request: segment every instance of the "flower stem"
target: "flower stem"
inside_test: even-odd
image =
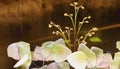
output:
[[[74,8],[75,6],[75,11],[74,15],[75,13],[74,18],[74,27],[73,25],[74,32],[73,36],[74,35],[73,47],[73,51],[76,51],[76,45],[77,47],[76,42],[78,36],[76,35],[77,31],[77,16],[79,9],[75,4]]]

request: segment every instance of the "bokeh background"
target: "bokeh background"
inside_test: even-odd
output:
[[[82,29],[86,31],[95,26],[99,28],[112,25],[116,25],[116,23],[118,27],[114,28],[107,29],[96,32],[96,36],[103,40],[102,41],[102,42],[97,43],[93,43],[88,41],[88,46],[97,46],[105,50],[105,52],[109,52],[113,53],[116,51],[117,51],[115,47],[115,42],[119,40],[120,42],[120,0],[0,0],[0,69],[13,69],[13,67],[12,66],[17,62],[13,60],[14,59],[8,57],[7,54],[7,48],[10,43],[21,41],[25,41],[30,43],[31,45],[32,51],[36,45],[41,45],[41,43],[45,41],[57,39],[57,37],[52,36],[51,33],[52,29],[51,31],[48,27],[48,24],[52,21],[63,26],[71,26],[69,19],[68,19],[62,15],[66,12],[71,13],[73,12],[73,7],[72,9],[69,5],[69,3],[76,1],[80,2],[79,3],[79,5],[83,5],[85,8],[85,10],[81,10],[79,13],[79,15],[78,19],[80,20],[84,17],[89,15],[92,17],[89,24],[85,24]]]

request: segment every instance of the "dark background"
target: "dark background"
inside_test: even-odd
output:
[[[70,3],[77,0],[0,0],[0,69],[12,69],[12,66],[17,62],[12,59],[13,58],[8,58],[7,53],[7,48],[9,44],[15,42],[20,41],[24,41],[28,42],[32,44],[31,48],[33,49],[36,46],[34,45],[39,45],[43,42],[45,41],[57,39],[57,38],[51,35],[51,30],[47,27],[51,20],[52,21],[63,26],[71,26],[68,19],[62,15],[66,12],[70,13],[74,12],[73,11],[69,4]],[[78,0],[78,1],[80,5],[82,4],[87,9],[79,11],[79,20],[81,20],[84,16],[88,16],[89,15],[92,17],[89,24],[85,24],[82,29],[86,31],[95,26],[99,28],[106,26],[118,24],[120,24],[120,1],[118,0]],[[113,53],[118,50],[116,50],[115,45],[116,41],[120,40],[120,27],[116,27],[118,28],[114,28],[98,31],[95,36],[96,36],[102,39],[102,42],[98,43],[93,43],[88,41],[88,46],[97,46],[105,50],[105,52],[109,52]]]

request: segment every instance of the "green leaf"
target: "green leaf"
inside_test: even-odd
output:
[[[63,40],[67,43],[69,43],[71,41],[69,40]]]
[[[74,52],[67,57],[67,60],[72,67],[76,69],[85,69],[88,63],[86,54],[85,53],[81,51],[76,51],[78,52]]]
[[[92,42],[101,42],[102,40],[100,38],[96,37],[91,37],[89,40]]]
[[[117,49],[120,50],[120,41],[117,41],[116,44]]]

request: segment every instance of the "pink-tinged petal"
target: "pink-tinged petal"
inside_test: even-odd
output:
[[[66,58],[70,53],[71,55],[71,50],[64,45],[60,44],[59,44],[45,48],[42,48],[40,52],[41,52],[42,60],[47,61],[53,61],[53,60],[57,62],[62,62],[67,59]]]
[[[14,68],[20,67],[22,69],[29,69],[30,63],[31,65],[31,59],[32,61],[31,57],[30,46],[30,44],[22,41],[18,42],[17,42],[9,45],[8,48],[8,56],[13,58],[14,59],[19,59],[19,61],[15,64]],[[17,58],[16,56],[17,54]],[[14,49],[11,49],[12,48]],[[15,55],[12,55],[13,54]]]
[[[110,64],[112,61],[112,55],[109,53],[105,53],[107,54],[104,54],[98,59],[97,64],[97,68],[109,68]]]
[[[17,43],[12,43],[14,44],[10,44],[7,49],[8,58],[9,57],[11,57],[16,60],[19,60],[20,58],[18,51],[18,47],[17,46],[16,47]]]
[[[40,51],[41,49],[41,47],[36,46],[34,52],[32,52],[32,60],[35,61],[42,60],[42,56]]]
[[[35,61],[39,60],[42,61],[53,61],[53,56],[52,58],[51,53],[49,49],[45,47],[46,48],[36,46],[36,47],[33,53],[33,58],[31,58]]]
[[[50,63],[47,67],[47,69],[57,69],[57,63],[53,62],[54,63]]]
[[[26,54],[30,53],[30,44],[22,41],[14,43],[13,43],[8,46],[7,50],[8,56],[14,58],[12,59],[18,60],[24,56]]]
[[[50,63],[49,65],[45,65],[39,68],[31,68],[34,69],[70,69],[69,63],[65,62],[58,63],[54,62]]]
[[[54,42],[50,41],[51,42],[46,42],[42,44],[42,47],[36,47],[34,52],[33,54],[34,58],[33,56],[34,60],[50,61],[61,62],[62,62],[67,59],[65,58],[70,54],[72,53],[70,49],[63,44],[65,44],[63,39],[59,39]]]

